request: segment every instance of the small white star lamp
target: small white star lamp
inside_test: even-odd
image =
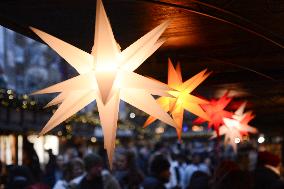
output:
[[[33,94],[56,93],[61,93],[46,105],[48,106],[61,104],[57,110],[39,134],[43,135],[58,125],[96,99],[100,120],[104,136],[104,146],[107,151],[110,167],[112,166],[112,159],[115,146],[115,142],[120,99],[174,127],[177,127],[172,118],[158,105],[152,95],[156,95],[169,96],[168,91],[172,90],[166,85],[133,72],[166,41],[163,39],[158,40],[169,24],[169,20],[158,26],[121,52],[116,42],[108,19],[101,0],[97,0],[96,17],[94,44],[91,55],[63,41],[35,28],[31,28],[37,35],[78,71],[79,75],[70,79],[36,92]]]
[[[225,124],[220,127],[219,133],[220,131],[220,135],[224,135],[225,137],[224,142],[225,140],[225,144],[230,144],[233,148],[236,153],[237,150],[237,144],[242,140],[243,135],[248,135],[248,133],[258,133],[257,129],[249,125],[248,126],[248,122],[252,120],[254,116],[251,111],[245,112],[244,114],[244,110],[246,106],[246,102],[244,102],[236,111],[233,115],[232,118],[228,118],[224,117],[223,119],[224,123]],[[217,137],[216,131],[213,135],[213,137]],[[237,139],[239,142],[236,142],[236,139]]]

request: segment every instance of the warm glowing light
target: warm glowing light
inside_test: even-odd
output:
[[[91,142],[94,143],[97,141],[96,137],[91,137]]]
[[[264,143],[265,140],[264,136],[260,136],[258,139],[258,143],[261,143],[259,144]]]
[[[41,164],[46,163],[47,160],[45,159],[48,157],[46,152],[44,152],[48,149],[52,149],[52,151],[54,155],[58,155],[59,151],[59,141],[58,137],[51,135],[42,136],[38,137],[37,135],[29,135],[27,138],[29,142],[33,143],[34,147],[35,150],[39,158],[39,160]]]
[[[203,127],[201,126],[193,125],[192,127],[192,131],[197,132],[203,131]]]
[[[22,160],[23,156],[23,136],[22,135],[18,135],[18,165],[22,165],[22,162],[23,158]]]
[[[59,140],[57,136],[51,135],[47,135],[46,137],[45,135],[44,142],[44,148],[45,150],[52,149],[53,153],[56,155],[59,153],[58,149],[59,145]]]
[[[133,113],[130,113],[130,118],[133,118],[131,119],[135,118],[136,114],[135,116],[135,113],[131,112]]]
[[[209,120],[209,118],[205,112],[204,112],[200,106],[202,104],[206,104],[209,102],[207,101],[192,95],[190,93],[208,77],[210,73],[206,73],[206,69],[202,71],[191,78],[184,82],[183,83],[182,78],[180,64],[177,65],[176,69],[174,68],[170,59],[168,61],[168,85],[177,91],[172,91],[168,92],[173,96],[171,97],[161,97],[157,99],[158,104],[160,104],[163,109],[171,114],[173,118],[177,125],[176,129],[179,140],[181,137],[183,118],[184,110],[191,112],[196,115],[201,117],[206,120]],[[149,125],[157,119],[153,116],[150,116],[144,124],[144,128]]]
[[[241,139],[239,138],[235,138],[234,142],[237,144],[241,142]]]
[[[28,95],[24,94],[23,97],[23,99],[27,100],[28,99]]]
[[[161,134],[165,132],[163,131],[165,131],[163,127],[159,127],[155,129],[156,134]]]
[[[65,127],[66,129],[69,133],[72,132],[72,128],[71,125],[66,125]]]
[[[18,150],[14,148],[15,146],[15,139],[13,135],[1,135],[0,138],[0,152],[1,150],[0,156],[0,160],[3,164],[10,165],[13,163],[13,158],[15,158],[15,150]]]
[[[158,105],[152,95],[169,96],[168,91],[171,89],[166,85],[142,76],[133,72],[164,43],[166,39],[159,39],[161,35],[168,26],[169,22],[165,21],[124,50],[120,51],[113,35],[112,29],[101,0],[97,0],[94,44],[91,54],[85,52],[63,41],[35,28],[31,28],[36,34],[52,48],[72,66],[78,71],[79,75],[70,79],[34,93],[39,94],[60,92],[60,94],[51,101],[46,107],[62,103],[57,110],[39,134],[43,135],[82,109],[96,99],[103,132],[104,134],[104,147],[107,151],[108,159],[112,167],[112,159],[114,151],[119,107],[119,103],[120,99],[176,128],[176,125],[172,118]],[[67,139],[72,138],[68,134]]]
[[[10,88],[8,91],[7,89],[7,94],[12,94],[13,92]]]

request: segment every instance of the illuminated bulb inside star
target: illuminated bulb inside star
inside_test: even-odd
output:
[[[192,125],[192,131],[197,132],[203,131],[203,127],[201,126],[194,125],[193,127]]]
[[[131,119],[135,118],[136,114],[135,116],[135,113],[131,112],[133,113],[130,113],[130,117]]]
[[[261,135],[258,139],[258,143],[260,143],[260,144],[264,142],[265,140],[266,139],[262,136]]]
[[[95,72],[117,72],[119,67],[118,66],[115,62],[111,62],[105,61],[104,64],[97,64],[94,69]]]
[[[156,128],[155,132],[157,133],[155,134],[160,134],[164,133],[164,128],[162,127],[158,127],[159,128]]]
[[[240,141],[240,138],[235,138],[235,142],[236,144],[240,143],[241,139]]]
[[[137,68],[161,46],[166,40],[160,37],[169,25],[169,21],[164,22],[140,38],[131,45],[122,51],[115,39],[112,29],[101,0],[97,0],[94,42],[91,53],[88,53],[49,34],[32,27],[29,28],[34,32],[74,68],[78,73],[78,75],[69,79],[35,92],[31,94],[60,93],[44,107],[59,105],[57,109],[41,131],[39,135],[43,135],[70,118],[89,104],[95,101],[99,112],[99,119],[104,138],[104,148],[106,149],[110,167],[112,169],[112,163],[116,141],[116,136],[119,108],[119,104],[121,100],[164,122],[170,126],[177,127],[176,123],[167,112],[162,109],[153,96],[153,95],[164,96],[169,96],[168,92],[172,88],[164,84],[150,79],[134,72]],[[71,139],[72,128],[66,127],[68,133],[65,139]],[[95,142],[96,138],[91,138],[90,141]]]

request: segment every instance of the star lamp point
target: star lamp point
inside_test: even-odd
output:
[[[218,137],[219,135],[219,127],[224,124],[223,118],[231,118],[233,114],[234,113],[225,110],[225,109],[232,99],[231,97],[228,97],[228,93],[230,92],[226,92],[221,98],[217,99],[213,99],[207,104],[201,105],[202,108],[210,119],[208,122],[208,126],[209,128],[213,127],[217,134]],[[195,119],[193,123],[196,124],[201,124],[207,121],[200,117],[196,119]]]

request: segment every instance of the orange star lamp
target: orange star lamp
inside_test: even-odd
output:
[[[157,103],[167,112],[169,112],[172,116],[177,125],[176,129],[179,140],[181,138],[183,118],[184,110],[186,110],[196,115],[201,117],[205,120],[210,120],[209,116],[204,112],[200,106],[202,104],[208,104],[209,102],[205,100],[195,96],[190,93],[204,81],[210,74],[205,72],[208,70],[204,70],[184,82],[182,81],[181,68],[179,63],[175,69],[170,59],[168,59],[168,86],[175,90],[169,92],[173,97],[165,97],[165,96],[157,98]],[[146,127],[156,120],[156,117],[150,116],[143,125]]]

